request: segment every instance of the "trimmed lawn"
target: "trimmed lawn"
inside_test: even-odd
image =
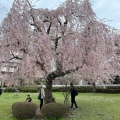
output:
[[[77,110],[70,110],[71,113],[70,118],[66,118],[66,119],[77,120],[120,120],[120,94],[103,94],[85,93],[79,93],[79,94],[76,98],[77,103],[79,107],[79,109]],[[12,93],[3,93],[0,97],[0,120],[17,120],[17,119],[13,117],[12,112],[12,108],[11,110],[12,105],[14,102],[25,101],[27,96],[27,94],[30,94],[32,98],[32,102],[36,103],[39,107],[39,100],[37,99],[38,93],[17,93],[18,94]],[[64,99],[63,94],[60,92],[54,92],[53,94],[56,100],[56,102],[63,103]],[[70,101],[69,99],[69,103],[70,105]]]

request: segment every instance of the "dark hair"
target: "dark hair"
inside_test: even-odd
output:
[[[29,94],[26,96],[31,96]]]

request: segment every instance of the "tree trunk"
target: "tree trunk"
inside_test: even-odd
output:
[[[92,83],[93,88],[93,92],[96,93],[97,92],[95,82]]]
[[[79,68],[80,67],[76,67],[76,69],[74,69],[66,70],[65,72],[58,70],[55,71],[50,73],[47,77],[46,82],[45,96],[45,104],[53,102],[55,102],[55,98],[53,98],[52,91],[52,81],[56,79],[55,78],[62,76],[66,76],[64,75],[69,74],[72,72],[74,72],[78,70]]]
[[[45,104],[46,104],[50,103],[55,102],[55,101],[52,94],[52,80],[47,80],[46,84],[45,93]]]

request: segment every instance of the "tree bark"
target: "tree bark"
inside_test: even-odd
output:
[[[45,104],[46,104],[54,102],[53,100],[54,100],[52,93],[52,80],[47,80],[46,84],[45,93]]]

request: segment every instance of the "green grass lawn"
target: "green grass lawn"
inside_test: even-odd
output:
[[[120,120],[120,94],[103,94],[85,93],[79,93],[79,94],[76,98],[77,103],[79,107],[79,109],[77,110],[69,110],[71,111],[71,115],[69,119],[68,117],[67,119],[76,120]],[[16,93],[18,94],[12,93],[3,93],[0,97],[0,120],[15,120],[17,119],[13,117],[11,107],[14,102],[25,101],[28,93]],[[54,92],[53,94],[56,100],[56,102],[63,103],[64,99],[63,94],[59,92]],[[39,105],[39,100],[37,99],[38,93],[29,93],[31,96],[33,100],[32,102],[37,103],[35,104]],[[70,101],[69,102],[70,104]]]

